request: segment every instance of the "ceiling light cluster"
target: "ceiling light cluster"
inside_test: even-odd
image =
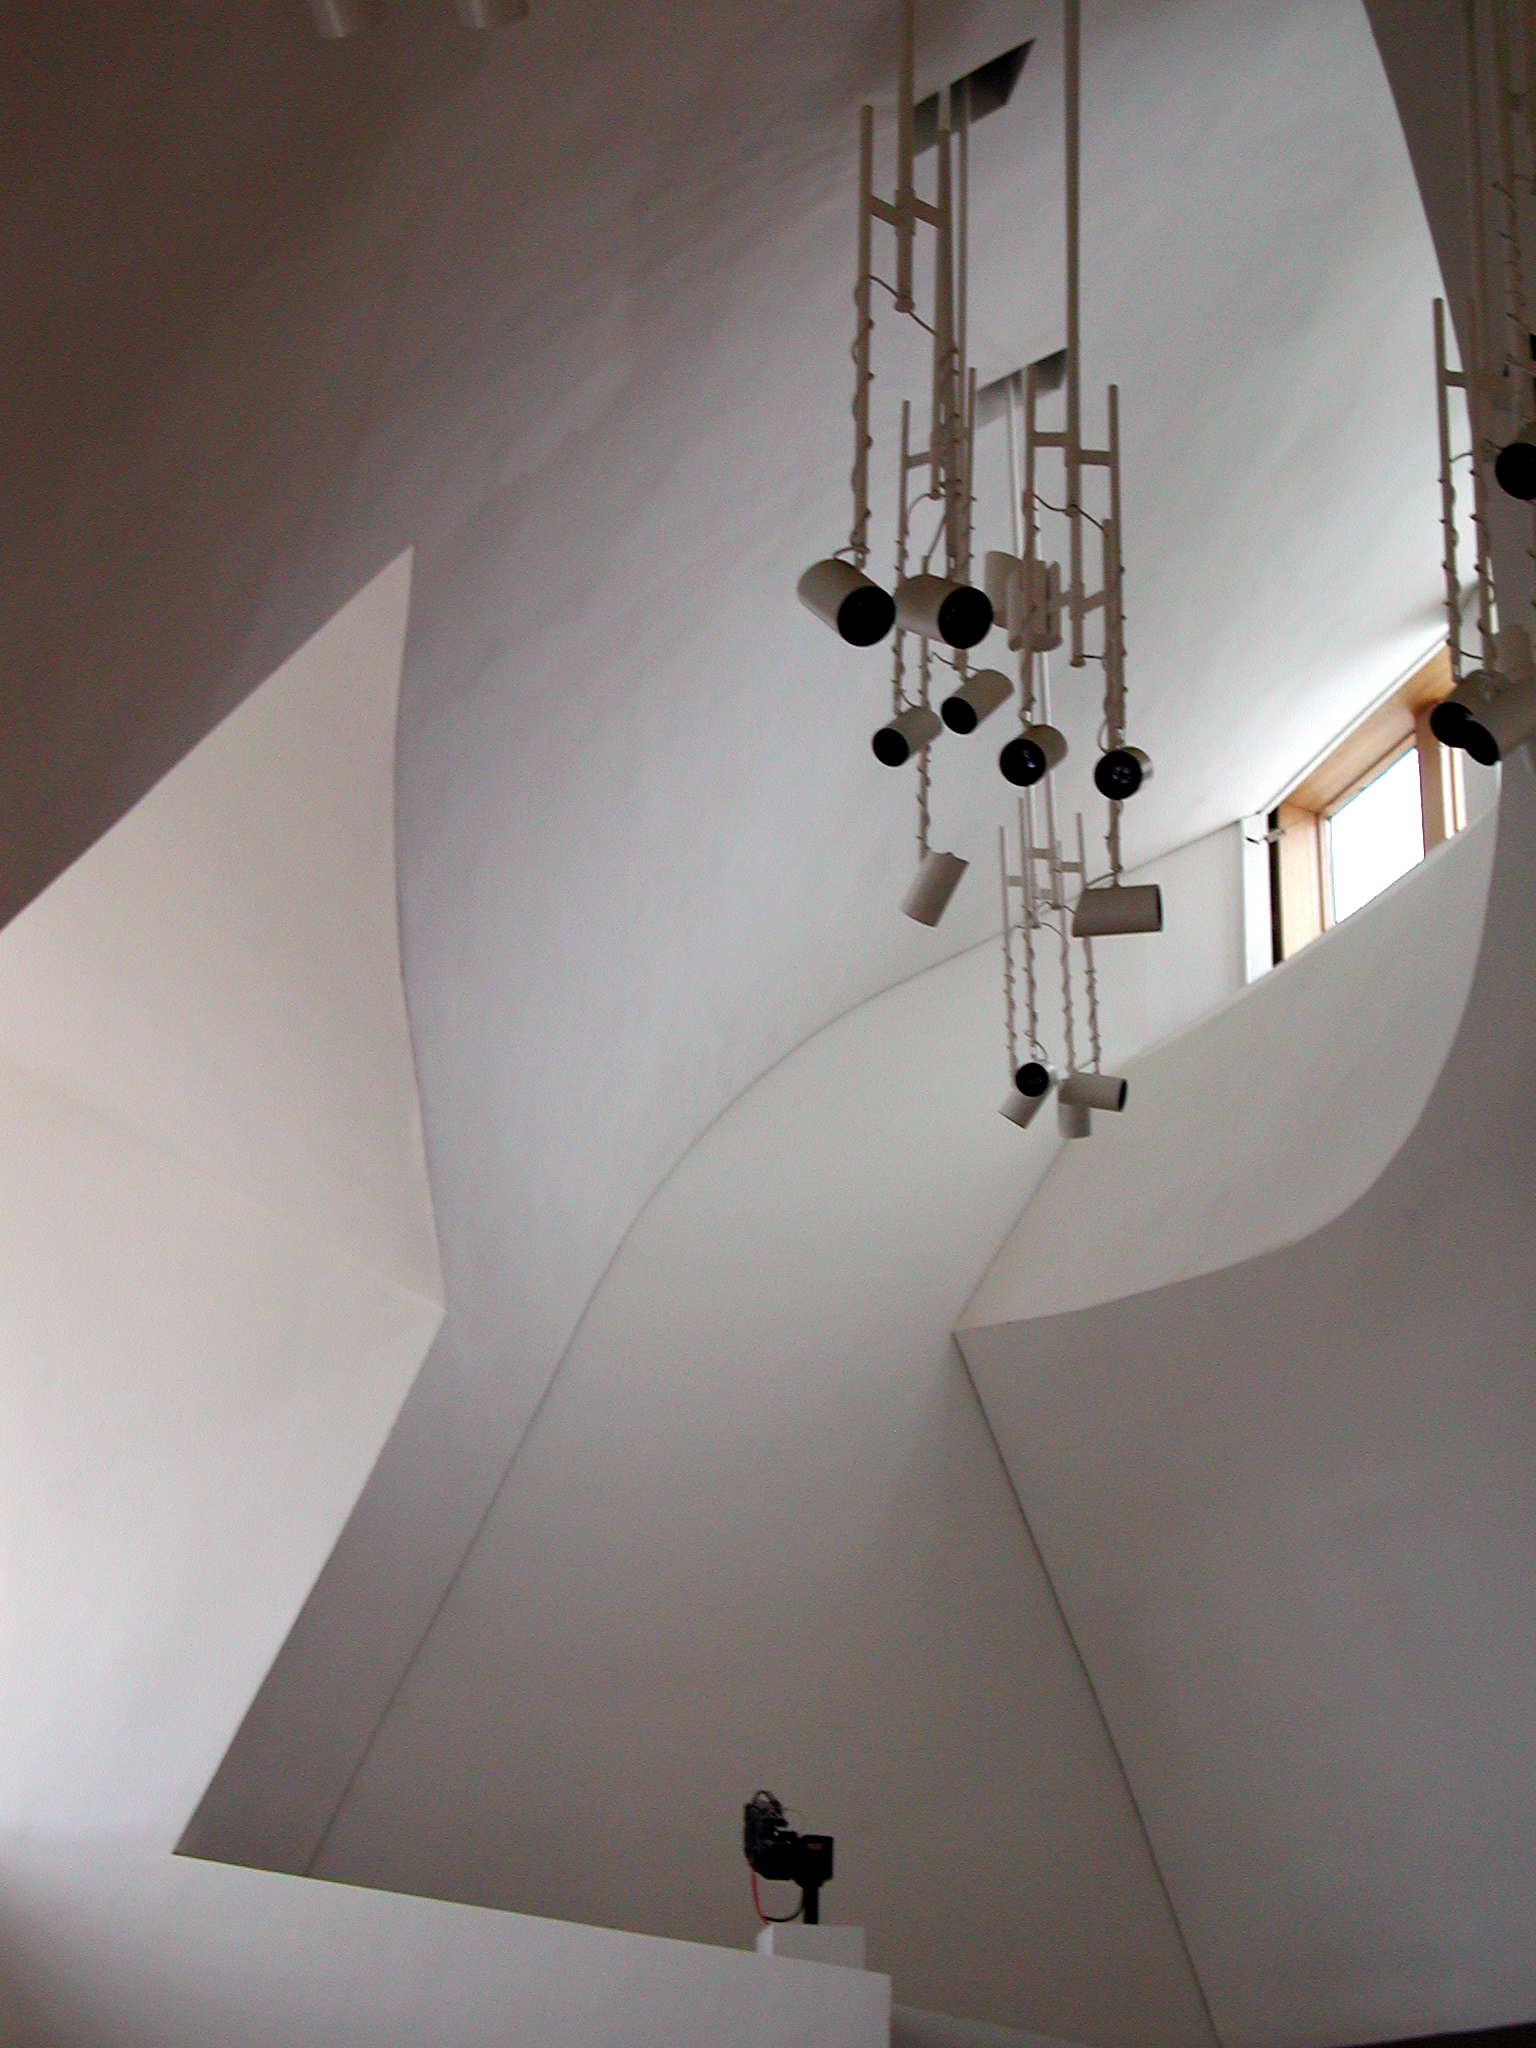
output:
[[[860,109],[858,251],[855,291],[853,516],[848,545],[808,569],[799,582],[800,600],[853,647],[869,648],[894,631],[890,715],[871,741],[877,761],[893,769],[916,762],[919,870],[902,907],[921,924],[936,925],[966,870],[964,858],[931,846],[931,748],[945,731],[967,736],[1016,694],[1003,668],[971,665],[971,656],[997,627],[1017,661],[1019,727],[999,751],[999,773],[1019,791],[1017,868],[1001,835],[1009,1090],[1002,1114],[1026,1125],[1055,1086],[1063,1134],[1088,1136],[1092,1110],[1124,1107],[1126,1083],[1103,1074],[1093,937],[1162,930],[1161,892],[1122,883],[1120,809],[1151,778],[1151,758],[1127,740],[1118,392],[1109,387],[1105,446],[1083,444],[1079,303],[1079,2],[1065,0],[1066,351],[1005,382],[1011,546],[987,552],[979,585],[973,574],[977,384],[967,353],[970,79],[937,95],[933,197],[920,196],[915,177],[919,109],[914,102],[913,0],[900,0],[895,192],[889,201],[874,194],[874,109]],[[876,288],[931,338],[927,446],[913,447],[913,400],[902,401],[895,479],[895,587],[888,592],[869,572],[872,345]],[[1049,654],[1066,643],[1071,669],[1093,663],[1103,671],[1103,710],[1093,782],[1107,803],[1104,872],[1091,876],[1079,817],[1076,860],[1062,855],[1052,777],[1068,756],[1067,736],[1050,720]],[[1047,928],[1059,943],[1063,1058],[1059,1078],[1042,1041],[1036,951]],[[920,229],[931,255],[931,322],[917,312],[915,262]],[[894,280],[875,275],[872,250],[877,222],[894,235]],[[1064,391],[1059,423],[1042,424],[1041,397]],[[1039,487],[1044,463],[1060,464],[1061,485],[1054,499]],[[1077,1009],[1086,1019],[1087,1064],[1077,1066]],[[1066,574],[1045,543],[1048,529],[1065,541]],[[1020,1040],[1016,969],[1024,975],[1024,1039]],[[1097,515],[1084,503],[1090,478],[1099,480]],[[1045,802],[1042,839],[1033,808],[1037,789]]]
[[[1536,749],[1536,671],[1528,628],[1500,619],[1493,591],[1488,540],[1490,482],[1509,498],[1532,506],[1531,550],[1536,555],[1536,343],[1531,334],[1521,252],[1536,185],[1536,21],[1528,4],[1511,10],[1506,0],[1466,0],[1465,23],[1474,246],[1473,287],[1464,322],[1467,359],[1459,372],[1448,367],[1444,303],[1434,302],[1434,331],[1448,648],[1453,690],[1431,713],[1431,727],[1440,742],[1490,767],[1523,742]],[[1475,597],[1480,664],[1467,668],[1454,479],[1455,463],[1470,458],[1476,562]],[[1483,51],[1485,39],[1491,54],[1495,170],[1485,185]],[[1452,452],[1449,394],[1455,388],[1465,395],[1472,447],[1461,457]],[[1500,251],[1497,312],[1489,276],[1487,192],[1495,197]]]
[[[383,22],[387,16],[386,0],[309,0],[310,11],[316,31],[326,40],[341,40]],[[471,30],[482,31],[508,25],[527,16],[527,0],[454,0],[455,13],[463,26]]]

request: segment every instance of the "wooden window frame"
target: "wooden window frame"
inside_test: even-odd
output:
[[[1334,924],[1327,839],[1328,821],[1352,798],[1411,750],[1417,751],[1425,854],[1466,826],[1466,798],[1461,754],[1442,746],[1430,730],[1429,717],[1433,707],[1452,691],[1449,654],[1443,646],[1394,693],[1356,726],[1288,791],[1270,814],[1271,897],[1275,963],[1289,958]]]

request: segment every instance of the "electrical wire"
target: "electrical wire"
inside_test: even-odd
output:
[[[804,1908],[803,1896],[801,1904],[792,1914],[781,1916],[769,1915],[763,1911],[758,1892],[758,1882],[756,1870],[750,1873],[754,1906],[762,1923],[766,1925],[788,1924],[801,1918]]]

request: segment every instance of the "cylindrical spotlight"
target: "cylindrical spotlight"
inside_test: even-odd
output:
[[[1047,1064],[1032,1058],[1020,1064],[1015,1075],[1015,1086],[1018,1092],[1027,1097],[1037,1101],[1043,1098],[1053,1083],[1054,1075]]]
[[[1044,1095],[1029,1096],[1015,1088],[1009,1090],[1000,1107],[1000,1113],[1021,1128],[1028,1128],[1044,1102]]]
[[[968,649],[981,642],[993,625],[993,607],[985,592],[974,587],[931,574],[919,574],[900,583],[895,594],[897,624],[903,629],[929,639],[938,639],[955,649]]]
[[[924,857],[903,903],[903,909],[908,918],[930,927],[936,926],[969,864],[964,859],[950,852],[930,850]]]
[[[940,735],[944,729],[938,716],[929,707],[919,704],[910,707],[876,732],[872,740],[873,752],[882,764],[892,768],[901,766],[916,752]]]
[[[1528,502],[1536,499],[1536,421],[1521,430],[1497,455],[1494,466],[1496,479],[1506,494],[1519,501]]]
[[[327,40],[342,40],[386,19],[385,0],[309,0],[311,14],[318,33]]]
[[[1054,726],[1039,724],[1026,727],[1004,746],[999,755],[999,768],[1005,779],[1017,787],[1029,787],[1037,783],[1066,757],[1068,748],[1065,736]]]
[[[942,703],[941,712],[944,723],[959,734],[968,734],[1011,696],[1013,687],[1007,676],[997,669],[982,669],[971,674],[962,685]]]
[[[1162,894],[1158,885],[1112,885],[1086,889],[1079,895],[1071,927],[1073,937],[1086,938],[1135,933],[1156,933],[1163,929]]]
[[[1135,794],[1152,777],[1152,764],[1149,756],[1138,747],[1123,747],[1106,751],[1094,767],[1094,782],[1101,794],[1110,800],[1123,801]]]
[[[1536,681],[1528,672],[1528,649],[1512,637],[1520,629],[1510,629],[1511,675],[1495,670],[1475,670],[1466,676],[1453,694],[1434,707],[1430,720],[1433,733],[1447,747],[1463,749],[1483,766],[1494,766],[1516,746],[1536,736]],[[1501,633],[1500,659],[1506,656]]]
[[[797,591],[800,601],[851,645],[863,647],[874,645],[886,636],[895,620],[897,606],[890,595],[852,563],[838,558],[827,558],[812,565],[799,580]]]
[[[1085,1139],[1091,1135],[1091,1109],[1085,1104],[1065,1101],[1058,1096],[1058,1127],[1061,1137],[1068,1139]]]
[[[1063,1077],[1058,1086],[1058,1100],[1066,1105],[1117,1112],[1123,1110],[1129,1085],[1124,1078],[1094,1072],[1074,1071]]]
[[[456,13],[462,25],[470,30],[483,31],[505,26],[526,17],[528,13],[527,0],[455,0]]]

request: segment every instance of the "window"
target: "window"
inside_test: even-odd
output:
[[[1410,748],[1326,817],[1328,905],[1334,922],[1342,921],[1424,858],[1423,812],[1417,746]]]
[[[1441,746],[1429,729],[1429,712],[1451,689],[1449,659],[1443,648],[1335,747],[1271,813],[1271,905],[1276,963],[1367,903],[1467,822],[1462,756]]]

